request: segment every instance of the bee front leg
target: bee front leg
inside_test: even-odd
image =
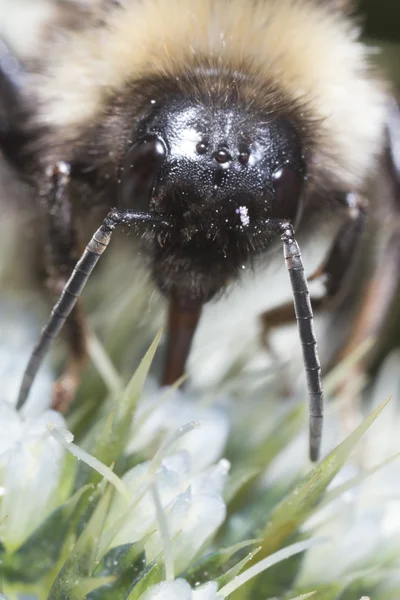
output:
[[[271,342],[271,333],[276,329],[283,326],[295,324],[296,322],[296,317],[292,299],[286,303],[277,306],[266,311],[261,315],[262,329],[262,344],[270,354],[274,360],[279,361],[279,358],[276,353]],[[311,299],[312,308],[314,314],[318,314],[319,310],[325,306],[326,299],[325,296]]]
[[[86,325],[85,316],[80,304],[78,303],[74,308],[66,322],[64,332],[64,336],[67,342],[69,353],[66,365],[61,375],[57,380],[54,386],[52,402],[52,407],[62,413],[66,413],[75,398],[80,379],[88,358]]]
[[[60,162],[48,170],[48,186],[43,197],[45,213],[47,217],[47,237],[48,241],[45,258],[48,276],[47,286],[53,298],[59,296],[74,268],[79,256],[79,246],[75,227],[71,202],[68,193],[68,187],[70,176],[70,169],[68,163]],[[61,412],[66,412],[75,397],[81,374],[87,360],[87,333],[84,313],[78,301],[67,319],[64,330],[64,337],[67,343],[69,354],[64,371],[56,382],[54,388],[52,407]]]
[[[325,289],[323,295],[311,299],[313,313],[317,315],[326,311],[328,320],[342,310],[348,311],[347,306],[351,301],[354,285],[354,270],[357,270],[357,260],[364,238],[366,221],[365,206],[361,197],[349,193],[340,201],[348,208],[348,215],[338,232],[326,257],[317,270],[308,277],[309,281],[321,279]],[[279,359],[275,352],[271,343],[271,333],[276,329],[282,326],[294,324],[296,320],[292,300],[266,311],[261,315],[262,327],[262,344],[275,360]],[[323,363],[323,371],[328,371],[337,364],[339,351],[346,345],[351,335],[351,327],[346,327],[342,333],[340,341],[334,351],[326,352],[322,343],[322,355],[326,357]],[[328,346],[333,347],[332,342]],[[338,325],[336,329],[341,330]]]

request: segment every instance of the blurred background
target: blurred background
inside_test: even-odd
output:
[[[381,56],[376,57],[379,63],[389,75],[391,79],[395,84],[400,94],[400,4],[398,0],[363,0],[359,1],[360,11],[363,17],[365,35],[373,41],[379,40],[379,44],[382,49]]]
[[[377,47],[374,60],[379,68],[394,85],[395,92],[397,100],[400,101],[400,2],[396,0],[360,0],[354,3],[358,7],[357,12],[359,13],[365,37],[371,45]],[[381,359],[394,347],[400,347],[400,290],[395,313],[393,317],[393,333],[383,346],[383,355]]]
[[[400,42],[400,6],[398,0],[361,0],[360,5],[360,10],[366,14],[365,25],[366,33],[371,36],[389,40],[393,42]]]

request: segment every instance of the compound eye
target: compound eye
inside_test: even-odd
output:
[[[140,141],[132,146],[128,151],[121,167],[119,186],[119,206],[122,208],[129,208],[140,211],[148,211],[154,185],[160,169],[166,154],[166,150],[163,142],[158,138],[152,137]]]
[[[275,197],[271,213],[271,218],[286,219],[294,222],[298,216],[300,211],[300,199],[303,186],[303,178],[288,166],[283,166],[276,170],[273,176],[273,182],[275,193]]]

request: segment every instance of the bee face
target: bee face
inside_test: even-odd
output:
[[[157,132],[166,147],[166,157],[158,179],[158,189],[153,195],[154,206],[156,210],[175,212],[173,206],[168,206],[167,196],[174,202],[173,196],[181,190],[189,205],[193,204],[217,207],[226,203],[235,203],[235,197],[243,198],[247,196],[264,211],[258,216],[267,218],[274,206],[274,188],[282,168],[289,165],[301,180],[304,171],[299,142],[291,124],[281,119],[271,118],[270,122],[262,123],[262,116],[248,115],[239,105],[228,108],[216,108],[202,104],[198,105],[183,102],[171,109],[167,106],[159,112],[148,133]]]
[[[222,106],[218,98],[205,101],[183,98],[166,101],[153,109],[133,137],[137,140],[125,155],[120,182],[121,207],[125,208],[147,210],[167,215],[173,226],[165,232],[155,231],[153,236],[147,236],[145,246],[153,261],[156,280],[164,293],[189,295],[201,301],[207,300],[224,286],[227,280],[236,277],[239,270],[251,257],[265,249],[272,237],[265,232],[268,219],[287,219],[294,221],[299,213],[302,187],[305,169],[298,135],[289,119],[280,116],[254,113],[234,101]],[[190,290],[193,279],[197,282],[194,290]]]

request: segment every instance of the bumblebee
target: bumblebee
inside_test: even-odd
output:
[[[274,240],[281,235],[291,278],[311,398],[311,458],[318,458],[322,421],[320,372],[307,285],[294,232],[307,244],[322,230],[328,243],[314,276],[324,277],[326,293],[314,303],[314,309],[327,309],[328,315],[322,366],[329,367],[367,336],[376,333],[385,323],[398,281],[399,235],[399,116],[386,85],[370,67],[367,48],[359,41],[359,32],[345,3],[313,0],[128,0],[119,2],[61,3],[59,17],[44,28],[36,50],[9,68],[13,50],[6,34],[0,64],[0,146],[7,169],[26,185],[43,232],[47,267],[53,291],[62,290],[74,269],[81,240],[100,226],[79,262],[34,353],[20,397],[22,405],[45,348],[66,319],[65,331],[70,347],[70,360],[58,385],[58,405],[66,404],[73,397],[87,350],[83,314],[76,299],[116,225],[134,227],[153,279],[169,302],[167,359],[162,383],[171,384],[182,374],[204,303],[219,297],[231,282],[240,279],[243,268],[273,256]],[[294,318],[293,303],[263,315],[276,326]]]

